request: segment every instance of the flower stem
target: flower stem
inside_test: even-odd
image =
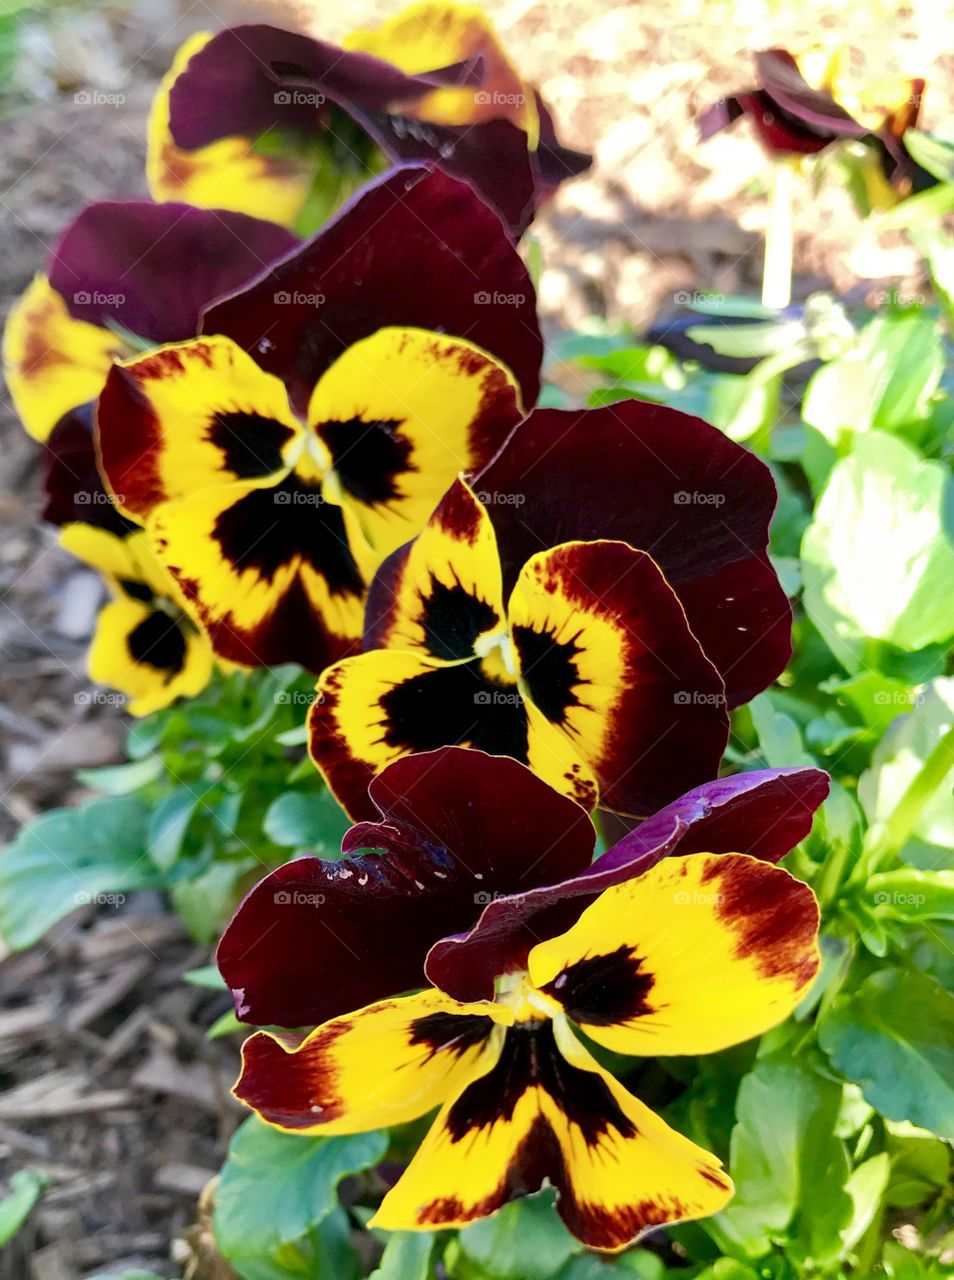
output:
[[[795,170],[792,162],[785,160],[773,164],[773,177],[765,239],[762,290],[762,304],[777,310],[787,307],[791,300],[793,247],[792,197],[794,188]]]

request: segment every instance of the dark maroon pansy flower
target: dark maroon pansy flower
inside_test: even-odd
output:
[[[595,832],[585,812],[514,760],[454,747],[402,758],[376,778],[369,789],[381,820],[359,823],[344,836],[341,860],[297,859],[272,872],[247,895],[223,936],[216,959],[234,998],[239,1019],[262,1025],[306,1027],[431,981],[458,999],[489,999],[495,975],[520,967],[533,943],[566,929],[598,892],[643,872],[664,856],[697,852],[742,852],[776,863],[809,832],[813,813],[828,792],[827,775],[816,769],[765,770],[705,784],[660,811],[593,863]]]

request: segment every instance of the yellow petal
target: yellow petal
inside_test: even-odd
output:
[[[114,359],[124,353],[124,343],[109,330],[72,318],[64,299],[50,285],[46,277],[40,273],[10,311],[4,334],[3,347],[4,376],[16,409],[28,433],[37,440],[45,441],[63,414],[96,398],[101,390]]]
[[[190,36],[177,52],[171,67],[161,81],[150,111],[147,134],[146,172],[150,195],[157,201],[178,201],[202,208],[214,208],[242,213],[293,228],[308,194],[311,178],[306,165],[289,154],[279,158],[254,153],[253,140],[239,136],[224,138],[192,151],[176,147],[171,135],[169,93],[191,58],[211,40],[211,32]]]
[[[356,1133],[404,1123],[420,1117],[460,1091],[478,1069],[493,1062],[501,1043],[493,1028],[510,1020],[509,1011],[489,1004],[459,1004],[434,990],[384,1001],[324,1024],[308,1035],[296,1049],[270,1033],[258,1032],[243,1045],[243,1066],[234,1094],[274,1127],[302,1133],[331,1135]],[[320,927],[321,903],[316,904],[316,927]]]
[[[560,1002],[568,1015],[596,1042],[616,1052],[637,1055],[708,1054],[747,1040],[784,1020],[804,996],[818,969],[818,908],[811,890],[784,870],[744,854],[695,854],[663,859],[643,875],[604,891],[563,936],[538,944],[528,956],[532,984]]]

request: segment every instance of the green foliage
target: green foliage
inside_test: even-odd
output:
[[[32,1209],[49,1183],[49,1179],[46,1174],[30,1170],[20,1170],[12,1176],[10,1193],[0,1201],[0,1247],[11,1241],[26,1220]]]
[[[272,1129],[254,1116],[245,1121],[233,1138],[216,1193],[214,1227],[218,1248],[248,1280],[283,1275],[312,1274],[295,1270],[300,1261],[323,1257],[329,1267],[343,1246],[348,1231],[337,1208],[336,1186],[345,1175],[361,1171],[380,1160],[388,1146],[385,1136],[374,1132],[335,1139],[297,1135]],[[326,1270],[314,1274],[331,1276],[334,1272]]]

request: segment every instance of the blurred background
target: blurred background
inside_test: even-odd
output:
[[[721,94],[752,84],[751,52],[778,44],[796,52],[822,40],[847,42],[858,83],[898,71],[928,81],[920,128],[951,137],[954,118],[954,5],[933,0],[808,3],[803,0],[640,0],[485,0],[512,59],[548,100],[564,143],[594,153],[592,172],[565,187],[533,228],[542,249],[541,306],[547,335],[624,325],[638,333],[677,310],[695,291],[758,295],[768,167],[746,121],[703,145],[698,141],[696,117]],[[209,994],[182,986],[180,974],[201,960],[176,923],[146,900],[139,915],[87,933],[54,933],[50,949],[0,960],[0,979],[11,998],[0,1019],[0,1131],[0,1163],[26,1157],[59,1170],[58,1185],[36,1216],[44,1244],[30,1257],[30,1280],[76,1280],[108,1266],[161,1265],[171,1233],[186,1227],[237,1117],[228,1093],[233,1061],[201,1037],[181,1039]],[[300,26],[329,41],[394,13],[398,0],[356,0],[335,4],[181,0],[33,5],[26,0],[0,0],[0,310],[4,314],[42,264],[62,228],[87,201],[144,194],[145,122],[155,87],[181,40],[194,31],[255,19]],[[22,431],[4,395],[0,428],[0,838],[46,807],[71,801],[74,770],[119,759],[123,733],[118,706],[86,698],[85,647],[102,594],[98,579],[55,548],[55,531],[39,523],[37,448]],[[903,236],[859,219],[843,186],[799,177],[796,195],[795,300],[826,288],[853,302],[926,289],[917,255]],[[204,1270],[201,1230],[182,1256],[192,1275],[229,1276],[230,1271]],[[23,1251],[0,1258],[0,1280],[25,1280]],[[92,1029],[108,1009],[110,1035]]]

